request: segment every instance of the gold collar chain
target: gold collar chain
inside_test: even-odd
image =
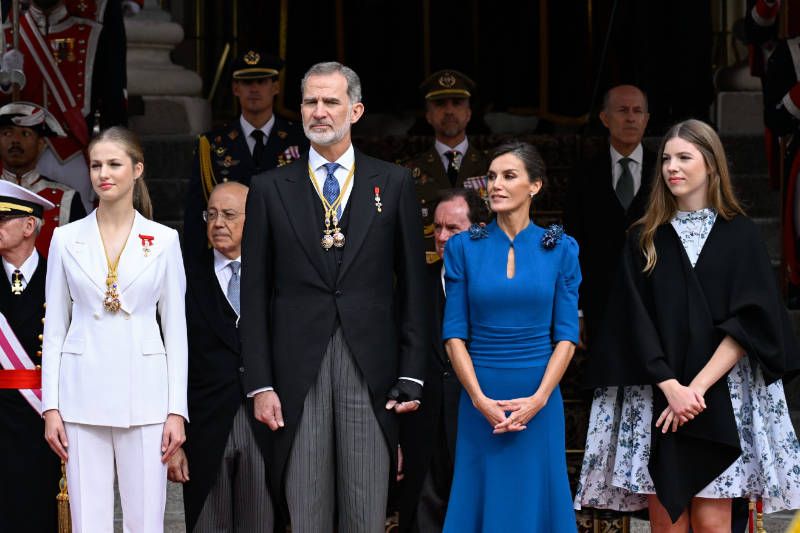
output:
[[[345,194],[353,180],[355,168],[355,164],[353,164],[337,197],[332,203],[327,200],[321,190],[315,178],[315,173],[309,163],[309,177],[322,203],[324,214],[325,229],[322,237],[320,243],[323,249],[330,250],[332,247],[341,248],[345,245],[345,237],[339,226],[339,219],[337,215],[337,211],[343,200]]]

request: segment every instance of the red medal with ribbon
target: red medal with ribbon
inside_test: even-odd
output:
[[[139,238],[141,239],[141,243],[143,251],[145,257],[149,256],[154,241],[154,237],[149,235],[139,234]]]

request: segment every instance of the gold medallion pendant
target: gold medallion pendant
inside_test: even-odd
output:
[[[112,281],[110,275],[107,283],[107,287],[103,303],[104,308],[107,312],[114,313],[118,312],[121,307],[116,281]]]
[[[353,165],[337,198],[331,203],[325,198],[314,177],[314,170],[309,166],[309,176],[314,187],[322,203],[324,214],[324,220],[325,228],[320,243],[321,247],[327,251],[334,247],[342,249],[346,241],[345,235],[340,227],[337,212],[341,204],[345,192],[349,187],[352,181],[355,169],[355,165]]]

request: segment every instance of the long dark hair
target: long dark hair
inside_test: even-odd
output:
[[[136,134],[130,130],[122,126],[113,126],[103,131],[91,140],[88,147],[88,153],[92,150],[95,145],[101,142],[111,142],[116,144],[121,147],[130,158],[134,167],[138,163],[144,164],[144,158],[143,151],[140,140]],[[136,210],[148,219],[153,219],[153,208],[149,192],[144,179],[144,171],[141,176],[134,181],[133,196],[133,205]]]

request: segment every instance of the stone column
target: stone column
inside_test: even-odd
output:
[[[169,14],[161,9],[157,0],[145,0],[143,9],[138,13],[125,19],[127,39],[127,82],[128,94],[142,96],[144,103],[144,115],[129,117],[130,127],[142,135],[196,135],[210,129],[211,119],[210,103],[201,94],[203,80],[195,73],[171,62],[170,53],[184,38],[183,27],[172,21]]]

